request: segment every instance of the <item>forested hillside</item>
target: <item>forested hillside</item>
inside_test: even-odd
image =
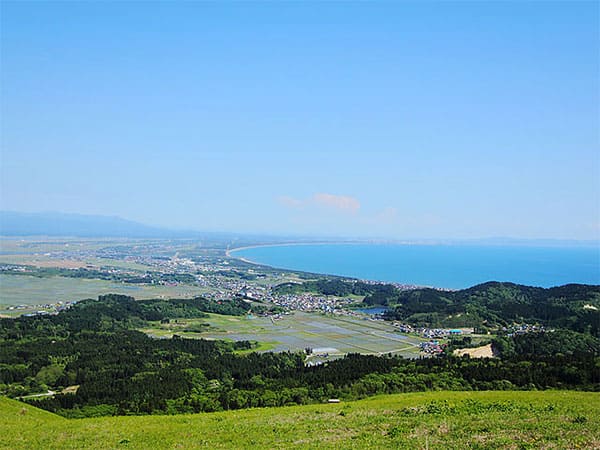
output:
[[[324,279],[305,281],[302,283],[283,283],[278,285],[273,288],[273,292],[277,294],[295,294],[305,292],[312,292],[324,295],[332,295],[341,297],[351,295],[379,295],[392,296],[399,290],[392,285],[369,283],[359,281],[345,280],[337,278],[330,279]]]
[[[321,402],[331,398],[354,399],[376,394],[433,390],[539,389],[556,388],[600,390],[599,347],[597,338],[575,332],[567,338],[573,342],[573,351],[557,354],[542,350],[553,338],[540,333],[530,336],[534,344],[517,344],[517,335],[504,343],[502,358],[477,360],[451,357],[406,360],[399,357],[352,355],[317,366],[305,366],[303,354],[283,353],[254,353],[239,355],[236,350],[251,348],[250,342],[231,343],[182,338],[154,339],[131,328],[151,319],[156,320],[183,314],[202,314],[203,310],[214,307],[198,298],[185,307],[182,300],[135,302],[130,296],[107,295],[96,301],[86,300],[55,316],[24,317],[0,320],[0,391],[13,397],[53,390],[54,395],[31,397],[26,401],[70,417],[98,415],[197,412],[261,406],[275,406]],[[235,311],[236,303],[228,305],[219,304],[226,311]],[[532,354],[529,348],[536,343],[537,351]]]
[[[508,326],[514,323],[540,324],[549,327],[564,328],[600,337],[600,286],[572,284],[548,289],[525,286],[509,283],[490,282],[459,291],[443,291],[432,289],[422,289],[407,291],[401,291],[383,303],[391,307],[388,318],[424,326],[471,326],[486,329]],[[371,304],[375,303],[372,297],[366,297],[365,302]]]
[[[386,306],[390,308],[385,317],[391,320],[398,320],[415,326],[438,327],[476,327],[482,330],[496,329],[516,323],[540,324],[550,327],[563,328],[591,334],[600,338],[600,286],[576,284],[571,284],[547,289],[502,282],[489,282],[466,289],[453,291],[425,288],[407,290],[388,284],[375,284],[352,280],[332,279],[322,279],[297,283],[286,283],[275,287],[274,292],[278,294],[291,294],[303,292],[311,292],[342,297],[352,295],[364,296],[363,304],[371,306]]]

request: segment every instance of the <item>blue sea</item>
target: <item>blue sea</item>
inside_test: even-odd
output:
[[[269,266],[294,270],[416,285],[458,289],[465,288],[488,281],[504,281],[533,286],[550,287],[571,283],[600,284],[600,247],[546,247],[512,246],[438,245],[343,244],[317,244],[311,245],[268,246],[241,249],[231,253],[236,256]]]

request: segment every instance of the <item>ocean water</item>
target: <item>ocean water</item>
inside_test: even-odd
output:
[[[571,283],[600,284],[600,247],[550,247],[504,246],[439,245],[343,244],[267,246],[235,250],[231,255],[274,267],[318,273],[425,286],[460,289],[489,281],[504,281],[533,286],[550,287]]]

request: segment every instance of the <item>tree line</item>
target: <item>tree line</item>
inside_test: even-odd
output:
[[[476,390],[481,389],[535,389],[558,388],[600,390],[600,364],[598,339],[588,335],[574,334],[558,338],[572,343],[570,352],[554,353],[553,337],[543,333],[509,337],[495,345],[501,346],[501,358],[476,360],[445,355],[439,358],[404,359],[400,357],[359,355],[355,354],[317,366],[306,366],[303,353],[260,353],[238,354],[238,350],[250,348],[248,342],[228,342],[181,338],[155,339],[132,329],[146,320],[171,317],[186,311],[200,313],[206,299],[138,301],[126,296],[109,295],[81,302],[55,316],[25,317],[0,320],[0,392],[15,397],[50,389],[59,393],[53,396],[26,400],[46,409],[71,417],[124,414],[180,413],[321,402],[333,397],[350,400],[381,393],[404,392],[444,389]],[[585,336],[587,341],[577,343],[579,336]],[[68,393],[60,393],[65,387],[71,387]]]

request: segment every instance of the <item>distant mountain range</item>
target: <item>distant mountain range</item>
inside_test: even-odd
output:
[[[334,238],[323,238],[295,236],[274,236],[249,232],[243,233],[189,230],[176,230],[148,225],[114,216],[89,215],[54,212],[38,212],[30,213],[11,211],[0,211],[0,236],[41,236],[64,237],[95,237],[146,238],[179,239],[198,239],[237,240],[241,237],[246,240],[245,245],[265,243],[306,241],[313,242],[333,242]]]
[[[475,239],[422,239],[404,240],[380,238],[380,239],[352,237],[314,236],[274,235],[251,233],[216,232],[188,230],[176,230],[148,225],[114,216],[90,215],[54,212],[38,212],[30,213],[10,211],[0,211],[0,236],[50,236],[73,237],[113,237],[136,238],[193,238],[234,239],[241,236],[263,242],[308,242],[321,243],[340,242],[438,245],[470,245],[563,246],[598,246],[598,241],[587,240],[529,239],[499,237]]]
[[[176,230],[148,225],[114,216],[90,215],[54,212],[38,212],[30,213],[0,210],[0,236],[33,236],[97,238],[101,237],[116,238],[148,238],[171,239],[194,239],[227,240],[236,241],[241,238],[245,239],[243,245],[279,242],[315,241],[314,238],[291,236],[269,236],[262,234],[188,230]]]
[[[197,236],[201,233],[190,231],[176,231],[147,225],[113,216],[69,214],[54,212],[29,213],[6,211],[0,211],[0,235],[9,236],[28,236],[35,235],[58,236],[91,237],[127,237],[150,238],[170,238],[193,237]]]

